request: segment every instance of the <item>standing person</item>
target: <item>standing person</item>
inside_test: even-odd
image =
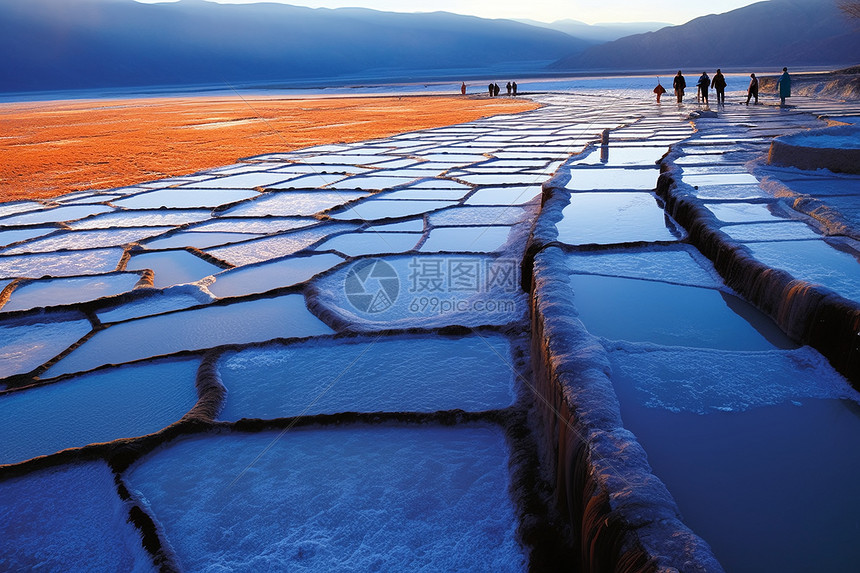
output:
[[[725,78],[720,69],[717,69],[716,73],[711,83],[711,87],[716,90],[717,97],[717,101],[718,105],[725,105],[725,89],[727,85]]]
[[[493,86],[493,88],[494,96],[498,96],[500,92],[500,87],[496,82]]]
[[[777,85],[781,102],[780,105],[784,107],[786,104],[786,98],[791,97],[791,79],[788,73],[787,68],[783,67],[783,73],[777,81]]]
[[[508,81],[506,85],[507,95],[510,96],[511,96],[512,90],[512,85],[510,81]]]
[[[751,80],[748,89],[748,96],[746,101],[746,105],[749,105],[750,99],[754,97],[755,99],[754,103],[758,105],[759,84],[755,74],[753,72],[751,75]]]
[[[491,83],[488,86],[489,97],[493,97],[494,93],[494,85],[495,84]]]
[[[661,97],[667,90],[663,87],[658,78],[658,85],[654,88],[653,92],[656,94],[657,102],[658,103],[662,102],[661,101]]]
[[[466,85],[464,81],[461,86],[461,94],[464,95],[466,94]]]
[[[512,82],[512,87],[513,95],[516,96],[517,94],[517,84],[514,80],[514,82]]]
[[[703,72],[702,76],[698,79],[697,86],[701,92],[702,102],[706,105],[708,105],[708,92],[711,84],[711,80],[707,73]]]
[[[673,81],[673,87],[678,103],[682,103],[685,87],[686,89],[686,81],[680,69]]]

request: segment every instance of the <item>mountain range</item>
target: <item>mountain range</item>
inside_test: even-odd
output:
[[[502,73],[512,69],[540,69],[555,60],[588,47],[591,43],[556,31],[507,20],[490,20],[447,13],[404,14],[351,8],[315,9],[272,3],[246,4],[219,4],[197,0],[182,0],[175,3],[143,4],[128,0],[1,0],[0,13],[0,91],[206,83],[277,82],[306,78],[323,82],[339,76],[386,77],[411,75],[423,81],[429,71],[462,70]]]
[[[550,67],[556,70],[608,70],[619,71],[675,69],[692,67],[696,69],[762,67],[846,65],[860,63],[860,20],[852,20],[839,9],[837,0],[771,0],[754,4],[722,14],[697,18],[683,25],[666,27],[653,32],[629,36],[591,48],[558,61]]]
[[[860,61],[860,29],[836,7],[837,0],[769,0],[723,14],[702,17],[677,27],[657,23],[588,25],[570,19],[547,24],[485,19],[448,13],[394,13],[352,8],[314,9],[274,3],[220,4],[198,0],[181,0],[175,3],[143,4],[130,0],[0,0],[0,92],[139,86],[206,84],[275,85],[327,85],[368,81],[426,81],[434,79],[459,79],[522,77],[594,70],[636,71],[692,68],[856,64]],[[655,30],[605,42],[611,38],[645,29]]]

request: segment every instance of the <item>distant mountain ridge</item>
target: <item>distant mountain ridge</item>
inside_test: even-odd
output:
[[[721,14],[701,17],[682,25],[664,28],[654,32],[625,37],[564,58],[550,67],[556,70],[658,70],[662,69],[731,67],[840,65],[860,62],[860,29],[839,10],[836,0],[769,0]]]
[[[539,70],[548,63],[586,48],[590,43],[559,32],[507,20],[489,20],[447,13],[407,14],[357,9],[315,9],[272,3],[248,4],[219,4],[195,0],[182,0],[176,3],[143,4],[127,0],[1,0],[0,13],[0,91],[10,91],[232,82],[276,82],[306,78],[329,79],[337,76],[391,70],[409,74],[417,70],[482,69],[504,71],[519,62],[543,62],[534,66]]]
[[[577,20],[569,19],[558,20],[551,23],[545,23],[529,20],[517,20],[531,25],[544,27],[566,33],[577,38],[595,43],[602,43],[612,41],[626,36],[653,31],[672,25],[668,23],[654,22],[641,22],[607,23],[588,24]]]

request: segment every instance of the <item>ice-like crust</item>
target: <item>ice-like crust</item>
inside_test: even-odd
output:
[[[31,308],[76,304],[96,300],[100,298],[116,295],[132,290],[140,279],[140,275],[136,273],[117,273],[87,277],[74,277],[35,281],[16,288],[7,303],[0,308],[4,312],[33,309]]]
[[[50,454],[65,449],[153,433],[177,421],[194,406],[198,399],[195,387],[195,376],[200,363],[198,358],[119,367],[87,374],[57,383],[0,395],[0,414],[5,423],[0,427],[0,439],[4,444],[0,458],[0,464],[16,463],[38,456]]]
[[[75,230],[124,227],[149,226],[176,226],[203,221],[211,218],[211,210],[202,210],[188,209],[186,210],[160,210],[138,211],[119,211],[98,215],[70,223],[70,227]]]
[[[154,271],[154,286],[161,288],[175,285],[195,282],[207,276],[220,272],[221,268],[185,250],[171,250],[169,251],[135,254],[127,261],[126,270],[140,270],[149,269]]]
[[[189,227],[188,231],[211,232],[226,232],[241,233],[268,234],[294,230],[318,224],[319,220],[312,218],[262,218],[258,219],[252,218],[234,218],[222,217],[214,219]]]
[[[26,243],[4,250],[3,254],[9,255],[14,254],[50,252],[61,250],[77,250],[110,247],[124,245],[137,242],[145,238],[161,234],[172,229],[172,227],[145,227],[102,230],[68,231],[58,233],[48,237],[32,240]]]
[[[177,554],[182,567],[189,570],[460,570],[525,571],[525,555],[516,540],[517,521],[509,494],[508,452],[502,432],[492,427],[445,428],[435,427],[351,427],[328,430],[293,430],[280,437],[278,433],[216,435],[185,440],[141,460],[128,474],[129,485],[146,499]]]
[[[384,219],[406,217],[418,215],[457,205],[457,201],[425,200],[413,200],[403,199],[391,200],[373,197],[352,205],[347,210],[329,214],[334,220],[342,220],[370,221]]]
[[[610,168],[599,168],[597,169],[575,169],[571,174],[571,179],[566,188],[572,191],[578,191],[608,189],[620,189],[648,191],[654,189],[660,172],[656,168],[636,169]]]
[[[419,233],[424,231],[424,222],[423,218],[417,218],[395,223],[387,223],[375,225],[371,225],[361,232],[374,233],[407,232]]]
[[[537,208],[517,206],[493,207],[470,206],[448,209],[429,215],[429,221],[432,225],[439,226],[495,225],[511,225],[522,222],[531,217],[536,212]]]
[[[402,232],[376,233],[371,231],[356,233],[347,233],[332,238],[320,244],[315,250],[319,251],[334,250],[351,257],[367,255],[399,253],[413,250],[422,237],[422,233],[406,233]]]
[[[14,225],[34,225],[47,223],[72,221],[93,215],[109,212],[114,210],[113,208],[101,205],[83,205],[81,206],[65,206],[21,213],[0,219],[0,224],[5,226]]]
[[[87,371],[106,364],[118,364],[188,350],[201,350],[222,345],[261,342],[277,338],[306,337],[334,332],[307,311],[302,294],[291,294],[284,296],[175,312],[163,315],[147,317],[117,324],[99,332],[77,349],[53,366],[44,374],[45,378],[70,373]]]
[[[742,224],[724,226],[721,230],[733,239],[740,241],[765,241],[810,240],[820,239],[821,235],[812,230],[806,223],[786,221],[778,223]]]
[[[164,289],[147,289],[138,292],[146,292],[146,296],[133,299],[112,307],[97,311],[97,316],[102,323],[116,322],[178,310],[209,303],[215,300],[211,295],[203,291],[200,286],[189,284],[187,285],[179,285]]]
[[[0,565],[6,571],[30,571],[34,570],[57,571],[74,569],[93,571],[127,571],[137,573],[153,573],[157,570],[142,545],[140,535],[128,521],[128,508],[119,500],[112,472],[103,461],[45,470],[0,482]]]
[[[723,283],[719,276],[695,249],[682,247],[677,250],[642,248],[611,252],[582,252],[567,254],[566,262],[571,272],[630,278],[637,278],[662,281],[675,284],[713,288],[721,288]]]
[[[486,255],[440,254],[397,256],[378,258],[365,258],[312,281],[309,302],[313,308],[349,329],[359,331],[417,327],[429,328],[456,325],[472,327],[486,325],[505,325],[522,320],[526,312],[527,300],[519,285],[519,258],[499,258]]]
[[[316,275],[329,269],[338,264],[342,263],[344,259],[336,254],[324,253],[307,257],[292,257],[253,266],[242,267],[221,272],[215,276],[215,282],[207,287],[209,291],[217,297],[238,296],[265,292],[276,288],[292,286],[306,281]]]
[[[860,395],[832,367],[823,356],[809,347],[786,351],[752,352],[732,352],[692,349],[674,349],[625,343],[608,343],[613,369],[613,383],[633,386],[637,400],[648,407],[705,414],[715,412],[735,412],[809,398],[824,399],[848,399],[860,403]]]
[[[721,221],[728,223],[769,222],[783,221],[784,219],[774,215],[766,204],[732,203],[719,203],[715,204],[705,204],[705,207],[709,210]]]
[[[466,200],[465,205],[514,205],[527,203],[533,200],[541,194],[541,185],[533,185],[531,186],[503,187],[490,187],[478,189],[475,193]]]
[[[0,321],[0,375],[0,379],[29,372],[61,353],[93,329],[90,323],[81,313],[74,313],[50,314],[18,319],[9,319]]]
[[[309,216],[367,196],[370,192],[346,191],[286,191],[282,192],[270,192],[256,200],[244,202],[222,213],[225,217]]]
[[[207,249],[207,253],[237,266],[257,263],[294,254],[320,241],[333,234],[356,230],[356,225],[349,223],[341,223],[339,224],[328,224],[312,228],[259,239],[222,247]]]
[[[363,338],[329,341],[318,341],[243,350],[225,355],[220,364],[221,379],[227,390],[227,399],[218,419],[234,421],[243,418],[272,418],[348,412],[429,412],[451,410],[482,411],[509,407],[514,400],[515,373],[510,366],[512,360],[508,340],[501,335],[484,333],[461,337],[431,337]]]
[[[748,246],[754,257],[769,266],[787,271],[796,278],[824,286],[849,299],[860,302],[860,265],[855,257],[832,247],[822,240],[769,243],[750,243]]]
[[[262,187],[274,187],[278,183],[286,181],[290,177],[282,173],[266,173],[256,172],[252,173],[237,174],[209,179],[203,181],[186,184],[179,187],[179,189],[204,188],[232,189],[247,190]]]
[[[244,233],[183,231],[165,237],[161,237],[145,241],[143,243],[147,249],[163,249],[193,247],[199,249],[214,247],[248,240],[261,237],[263,235]]]
[[[122,248],[98,249],[70,252],[21,255],[0,256],[0,278],[21,278],[25,277],[36,278],[47,276],[59,277],[111,272],[115,270],[123,254]]]
[[[37,238],[56,231],[58,229],[51,227],[53,228],[29,228],[25,229],[0,231],[0,248],[16,242]]]
[[[255,197],[259,195],[258,191],[242,189],[235,190],[215,189],[191,189],[173,188],[146,192],[114,201],[113,204],[122,207],[132,209],[186,208],[215,207]]]
[[[45,205],[41,203],[33,201],[20,201],[18,202],[11,202],[0,204],[0,217],[5,217],[21,213],[35,211],[45,209]]]
[[[572,245],[595,244],[612,244],[638,242],[673,241],[677,240],[675,226],[668,215],[666,215],[656,197],[649,192],[589,192],[572,194],[569,205],[562,211],[562,220],[557,224],[559,241]]]
[[[343,179],[344,175],[338,175],[318,173],[306,175],[277,184],[268,187],[275,189],[305,189],[329,186],[336,188],[333,184]],[[355,189],[355,187],[350,188]]]
[[[487,253],[499,251],[508,242],[508,238],[512,231],[512,226],[484,226],[482,227],[437,227],[430,231],[427,241],[420,248],[420,252],[476,252]]]

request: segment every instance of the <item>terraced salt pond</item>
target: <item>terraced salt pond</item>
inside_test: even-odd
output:
[[[857,267],[850,238],[812,227],[783,197],[814,192],[840,210],[850,203],[850,179],[828,183],[754,164],[773,135],[808,125],[813,117],[756,106],[688,122],[691,109],[602,94],[540,94],[540,110],[375,140],[273,153],[191,175],[118,189],[72,193],[49,204],[26,202],[0,205],[0,262],[2,363],[0,410],[7,411],[0,475],[0,565],[105,570],[366,569],[563,570],[575,562],[598,570],[641,558],[719,572],[710,548],[729,571],[847,570],[856,562],[853,481],[859,461],[849,446],[858,435],[858,396],[821,355],[786,338],[771,321],[729,289],[680,224],[663,210],[673,199],[657,186],[661,158],[679,196],[695,203],[721,239],[762,261],[850,297]],[[541,276],[533,302],[523,290],[548,254],[559,277],[552,323],[578,329],[573,337],[530,339],[529,310],[550,294]],[[582,476],[600,476],[584,517],[570,500],[584,499]],[[631,503],[643,550],[620,527]],[[558,406],[545,428],[531,416],[548,403]],[[600,403],[579,403],[603,375]],[[572,525],[551,514],[555,503],[568,503]],[[627,472],[649,464],[656,475],[626,480]],[[544,347],[561,351],[553,364],[538,363]],[[593,419],[607,424],[623,418],[623,427],[584,428]],[[540,458],[566,460],[571,466],[541,467]],[[532,383],[552,367],[558,375],[547,384]],[[608,147],[596,144],[603,129],[611,130]],[[611,440],[623,446],[619,459],[611,458]],[[558,390],[544,403],[531,393]],[[602,495],[615,504],[606,515]],[[652,493],[662,505],[651,514]]]

